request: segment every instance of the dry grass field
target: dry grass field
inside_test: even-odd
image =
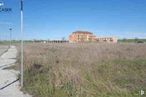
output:
[[[25,67],[24,80],[24,90],[28,92],[36,97],[140,97],[139,92],[141,89],[146,90],[146,44],[117,44],[96,44],[92,43],[80,44],[45,44],[33,43],[31,44],[25,44],[24,53],[24,61]]]

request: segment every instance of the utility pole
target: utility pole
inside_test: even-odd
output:
[[[22,88],[23,86],[23,52],[24,54],[23,47],[23,0],[20,0],[21,8],[21,60],[20,73],[21,75],[20,80],[20,84]]]

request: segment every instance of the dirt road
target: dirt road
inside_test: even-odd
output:
[[[17,77],[19,73],[18,71],[6,69],[5,68],[12,66],[16,61],[17,51],[15,46],[11,46],[8,50],[9,51],[5,52],[2,56],[1,54],[0,61],[0,97],[31,97],[31,96],[20,91],[19,82],[20,81],[17,81],[14,83],[10,85],[9,84],[18,79],[17,78]],[[8,87],[5,87],[6,86]],[[4,87],[6,88],[3,88]]]

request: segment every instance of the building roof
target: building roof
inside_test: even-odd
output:
[[[77,31],[73,32],[73,34],[93,34],[93,33],[86,31]]]

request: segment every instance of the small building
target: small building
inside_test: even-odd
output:
[[[96,37],[93,33],[86,31],[75,31],[77,32],[73,32],[69,37],[69,42],[72,43],[77,43],[90,42],[99,42],[112,43],[117,43],[117,38],[111,37]]]
[[[97,42],[99,42],[104,43],[102,42],[109,43],[117,43],[118,39],[117,41],[117,38],[113,37],[98,37],[96,38]]]

